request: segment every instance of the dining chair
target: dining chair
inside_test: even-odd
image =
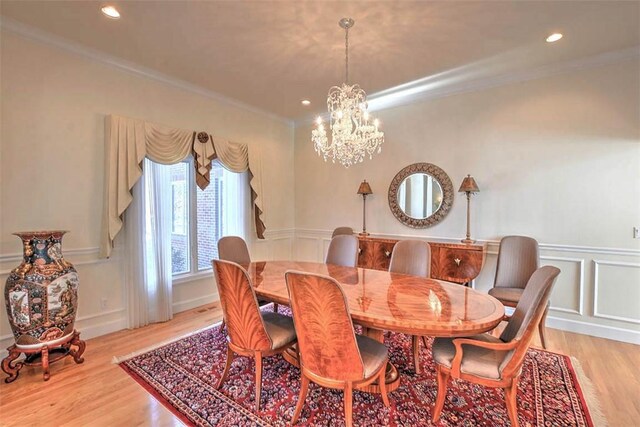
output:
[[[381,343],[368,337],[355,334],[346,296],[338,283],[331,277],[308,273],[292,271],[286,271],[285,277],[291,303],[291,309],[298,339],[298,346],[301,375],[301,385],[299,397],[292,420],[292,425],[296,423],[304,405],[310,381],[325,387],[344,390],[344,410],[346,427],[352,427],[352,392],[354,388],[370,384],[377,379],[385,407],[389,405],[385,380],[386,368],[388,360],[388,349]]]
[[[353,235],[338,235],[331,240],[328,250],[325,263],[349,267],[357,267],[358,247],[359,242],[357,237]]]
[[[212,260],[213,268],[228,332],[227,336],[228,344],[225,368],[216,388],[220,388],[226,380],[235,354],[255,358],[255,379],[256,383],[255,396],[256,411],[259,411],[262,380],[262,358],[268,356],[281,353],[296,343],[296,335],[292,318],[275,312],[262,312],[259,307],[250,278],[246,270],[240,265],[234,262],[219,260]]]
[[[336,228],[335,228],[332,234],[332,238],[333,238],[339,235],[353,235],[353,229],[350,227],[338,227]]]
[[[427,242],[418,240],[403,240],[396,243],[392,251],[389,268],[389,272],[412,275],[429,278],[430,276],[431,253],[429,244]],[[412,347],[414,366],[416,374],[421,374],[419,359],[420,345],[420,337],[412,335]],[[427,347],[426,339],[422,337],[423,344]]]
[[[533,273],[538,268],[540,263],[538,242],[532,238],[524,236],[504,236],[500,242],[496,272],[493,288],[488,292],[506,306],[513,307],[517,305],[527,283]],[[546,332],[545,327],[548,305],[538,326],[541,344],[546,350]]]
[[[518,383],[524,360],[535,330],[542,319],[552,288],[560,270],[552,266],[545,266],[536,270],[530,278],[508,323],[499,338],[488,333],[462,338],[435,338],[432,348],[433,359],[436,364],[437,384],[437,398],[434,406],[432,419],[434,423],[439,419],[445,400],[449,378],[461,379],[485,386],[504,388],[507,411],[512,426],[517,427],[518,423],[516,394]]]
[[[236,236],[224,236],[218,240],[218,253],[219,259],[234,262],[241,265],[251,264],[251,260],[247,244],[243,238]],[[278,304],[273,302],[273,311],[278,312]],[[221,330],[224,326],[224,319],[221,325]],[[265,301],[258,301],[263,303]]]

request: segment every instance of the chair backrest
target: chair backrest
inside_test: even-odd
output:
[[[428,242],[417,240],[403,240],[396,243],[392,252],[389,268],[389,272],[406,274],[429,278],[430,274],[431,254]]]
[[[522,361],[535,331],[547,307],[552,289],[556,279],[560,272],[558,268],[551,266],[544,266],[539,268],[534,272],[526,285],[514,312],[507,325],[500,336],[500,339],[505,342],[509,342],[515,339],[519,340],[520,344],[512,353],[511,357],[506,357],[501,367],[505,369],[510,365],[511,370],[519,369],[519,365]]]
[[[225,321],[228,329],[229,338],[231,343],[243,349],[252,350],[269,350],[272,346],[272,341],[265,328],[263,320],[259,310],[259,306],[247,271],[239,265],[233,262],[221,260],[213,260],[212,263]]]
[[[539,252],[537,240],[524,236],[505,236],[500,242],[494,287],[504,287],[525,288],[529,279],[539,266]]]
[[[249,264],[251,260],[246,242],[241,237],[235,236],[225,236],[218,240],[218,251],[219,259],[234,262],[240,264]]]
[[[285,275],[298,342],[302,368],[324,378],[342,381],[352,381],[364,378],[364,365],[358,348],[351,318],[349,312],[347,300],[338,282],[327,276],[288,270]]]
[[[327,257],[325,263],[330,264],[339,265],[349,267],[356,267],[358,255],[358,240],[356,236],[350,235],[338,235],[332,239],[328,249]]]
[[[335,228],[332,234],[332,238],[337,236],[340,235],[353,235],[353,229],[350,227],[338,227],[336,228]]]

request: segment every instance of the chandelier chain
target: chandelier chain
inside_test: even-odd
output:
[[[348,84],[349,82],[349,56],[348,58],[349,42],[348,38],[349,30],[348,26],[345,30],[345,64],[346,72],[345,83]]]

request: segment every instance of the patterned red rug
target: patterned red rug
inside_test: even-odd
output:
[[[254,413],[254,361],[240,356],[234,360],[228,380],[219,392],[214,387],[223,369],[226,352],[226,336],[215,327],[195,334],[121,362],[120,366],[148,391],[187,424],[201,426],[289,426],[299,392],[299,371],[278,355],[264,359],[261,411]],[[546,351],[531,349],[527,355],[518,391],[519,420],[522,426],[594,426],[569,357]],[[430,348],[422,349],[423,374],[417,375],[413,372],[410,338],[402,334],[386,333],[385,342],[390,350],[390,358],[401,374],[401,386],[389,395],[391,407],[385,408],[379,396],[356,391],[353,400],[353,421],[356,426],[430,426],[431,409],[436,395],[436,382]],[[509,426],[502,390],[483,387],[466,382],[453,380],[450,385],[441,418],[437,424],[441,426]],[[312,384],[298,425],[343,426],[342,392],[320,387]],[[211,375],[212,365],[216,373]]]

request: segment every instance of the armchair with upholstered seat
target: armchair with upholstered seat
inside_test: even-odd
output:
[[[506,306],[513,307],[517,305],[527,283],[529,279],[539,266],[540,260],[538,243],[534,238],[523,236],[504,236],[500,242],[496,272],[493,288],[489,290],[489,294],[496,298]],[[541,344],[546,349],[545,323],[548,310],[548,304],[538,328]]]
[[[326,258],[326,264],[331,264],[349,267],[357,267],[358,249],[359,242],[357,237],[353,235],[338,235],[333,237],[329,246]]]
[[[429,278],[430,276],[431,253],[429,244],[427,242],[418,240],[403,240],[396,243],[392,252],[389,268],[389,272],[395,273],[406,274]],[[414,369],[418,375],[421,371],[419,361],[420,341],[420,337],[414,335],[412,338],[412,348],[414,363]],[[427,348],[426,341],[422,336],[423,343]]]
[[[213,268],[228,332],[228,347],[225,368],[216,388],[220,388],[226,380],[235,354],[252,357],[255,359],[255,369],[256,383],[255,400],[256,410],[259,411],[260,405],[262,370],[262,357],[273,355],[283,352],[296,343],[296,335],[292,318],[275,312],[261,312],[247,271],[240,265],[233,262],[218,260],[212,260]]]
[[[300,394],[291,424],[295,424],[302,410],[310,381],[325,387],[344,390],[344,402],[345,420],[347,427],[352,427],[352,390],[360,386],[366,386],[377,379],[385,406],[389,406],[385,381],[386,367],[388,360],[388,351],[384,345],[368,337],[355,334],[346,296],[338,283],[331,277],[301,272],[288,271],[285,275],[298,341],[299,358],[301,373],[301,385]]]
[[[553,285],[560,271],[557,267],[545,266],[536,270],[530,278],[508,323],[499,338],[487,333],[464,338],[435,338],[432,348],[433,357],[436,367],[438,388],[437,397],[432,416],[434,422],[438,420],[444,406],[449,378],[460,379],[487,386],[504,388],[507,410],[512,426],[517,427],[518,423],[516,395],[523,362],[536,328],[543,317]]]

